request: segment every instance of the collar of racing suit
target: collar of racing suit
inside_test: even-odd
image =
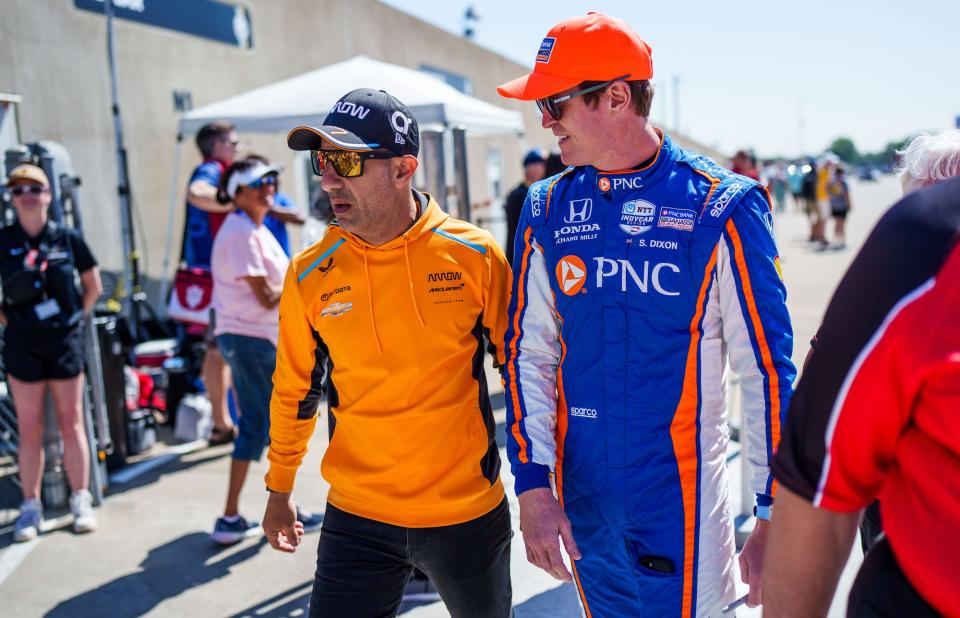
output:
[[[638,167],[629,169],[604,171],[588,165],[581,168],[586,172],[587,176],[600,192],[605,193],[618,189],[617,185],[627,183],[630,187],[619,187],[624,188],[637,189],[658,179],[662,171],[669,167],[664,163],[673,158],[675,150],[671,140],[662,130],[654,128],[660,139],[660,145],[652,157],[640,163]]]
[[[417,204],[419,216],[405,232],[392,240],[380,245],[373,245],[354,235],[340,228],[339,232],[346,241],[358,247],[362,251],[371,328],[379,355],[383,353],[382,345],[376,323],[373,307],[374,302],[367,255],[369,251],[393,251],[402,247],[407,277],[407,286],[417,319],[422,328],[426,325],[415,296],[412,271],[410,266],[409,245],[440,226],[450,216],[441,210],[436,202],[430,195],[414,190],[413,194]]]

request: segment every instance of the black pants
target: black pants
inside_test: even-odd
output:
[[[847,613],[848,618],[898,618],[902,617],[919,618],[933,618],[940,615],[919,594],[906,577],[896,561],[887,539],[883,537],[875,543],[867,555],[851,590]]]
[[[350,514],[328,504],[319,541],[317,568],[310,606],[310,618],[375,618],[396,616],[403,593],[414,567],[424,572],[435,586],[453,618],[506,618],[512,615],[512,591],[510,577],[510,542],[512,534],[508,503],[505,497],[499,506],[479,518],[456,525],[428,528],[404,528]]]

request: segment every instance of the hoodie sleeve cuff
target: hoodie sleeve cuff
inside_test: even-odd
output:
[[[289,468],[275,464],[271,464],[264,478],[267,489],[274,492],[281,493],[292,493],[294,485],[297,468]]]
[[[764,494],[756,494],[756,505],[760,507],[768,507],[773,505],[774,500],[771,496]]]
[[[515,478],[515,492],[517,496],[531,489],[544,487],[551,488],[549,476],[550,472],[550,467],[541,464],[529,463],[515,466],[513,471]]]

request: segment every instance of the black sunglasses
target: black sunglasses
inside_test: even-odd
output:
[[[560,104],[579,96],[603,89],[615,83],[615,82],[629,78],[631,74],[626,74],[611,80],[580,90],[564,95],[553,98],[549,97],[535,100],[541,114],[549,113],[555,120],[560,121],[562,114]]]
[[[40,195],[46,191],[46,187],[39,185],[32,185],[28,186],[16,186],[10,189],[11,196],[19,197],[29,193],[33,195]]]
[[[311,163],[314,174],[322,176],[327,165],[331,165],[340,177],[358,177],[362,175],[364,161],[370,159],[386,159],[395,158],[400,155],[385,151],[377,151],[361,152],[341,150],[311,150]]]

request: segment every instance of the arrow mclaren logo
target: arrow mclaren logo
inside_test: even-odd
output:
[[[566,295],[571,296],[580,292],[586,282],[587,270],[585,265],[581,258],[575,255],[569,255],[560,259],[556,268],[556,274],[561,291]]]
[[[457,281],[462,280],[463,274],[459,271],[453,271],[449,272],[440,272],[428,274],[428,282]]]

